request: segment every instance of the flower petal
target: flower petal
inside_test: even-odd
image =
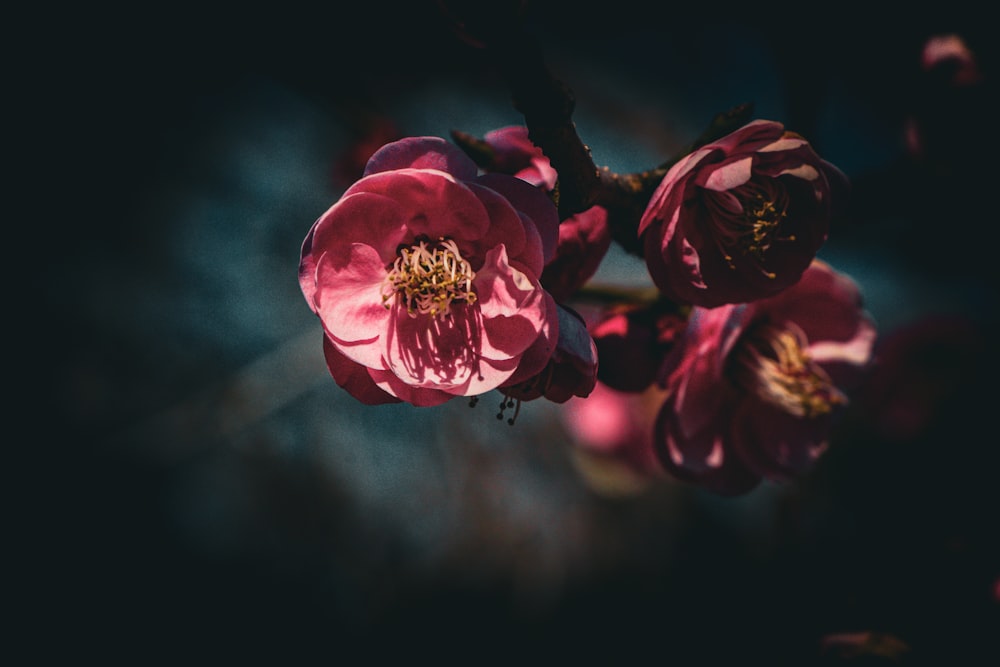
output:
[[[673,213],[673,221],[676,221],[676,211],[681,201],[669,201],[675,192],[683,194],[683,181],[688,173],[712,154],[712,149],[702,148],[683,157],[670,168],[655,190],[641,217],[637,232],[640,237],[652,223],[664,221],[663,212],[668,211]]]
[[[557,172],[552,168],[549,160],[540,149],[529,139],[527,126],[515,125],[499,128],[485,134],[482,139],[492,146],[495,152],[494,164],[492,170],[513,175],[550,192],[554,188],[557,180]]]
[[[481,353],[489,359],[503,359],[520,354],[538,338],[544,324],[553,314],[547,312],[546,302],[549,297],[534,278],[508,264],[505,249],[502,245],[487,254],[487,262],[479,272],[473,283],[478,297],[477,306],[482,314],[483,334]]]
[[[359,180],[345,192],[345,197],[360,192],[379,194],[397,201],[402,211],[407,213],[403,222],[414,236],[423,234],[432,238],[447,237],[459,240],[472,240],[480,238],[489,228],[489,219],[482,203],[466,186],[445,172],[433,170],[413,169],[401,169],[396,171],[375,173]],[[352,238],[356,231],[351,229]]]
[[[519,358],[508,355],[494,360],[483,356],[482,332],[477,309],[473,306],[453,306],[449,317],[443,318],[420,316],[411,318],[400,305],[392,309],[392,320],[386,343],[388,369],[404,384],[409,387],[437,390],[452,395],[473,395],[492,390],[508,379],[517,367]],[[391,380],[386,379],[396,395],[404,396]],[[426,396],[420,400],[435,400]]]
[[[484,206],[490,221],[490,227],[485,235],[477,241],[484,252],[500,244],[504,244],[510,257],[516,257],[525,250],[526,239],[525,228],[521,215],[513,208],[509,201],[493,190],[477,183],[466,184],[478,198]],[[540,246],[537,253],[537,262],[541,260]]]
[[[315,299],[316,285],[316,258],[313,254],[313,242],[316,223],[314,223],[304,239],[300,251],[300,261],[298,273],[298,278],[301,290],[309,308],[316,313]]]
[[[389,370],[384,370],[369,369],[369,374],[379,389],[396,396],[402,401],[409,403],[417,407],[431,407],[440,405],[454,398],[456,395],[432,388],[414,387],[405,383]]]
[[[488,173],[478,177],[475,182],[497,192],[504,197],[519,211],[525,215],[536,228],[542,245],[543,264],[549,262],[554,255],[558,242],[559,214],[551,199],[541,190],[520,179],[502,174]],[[542,272],[540,266],[536,273]]]
[[[747,156],[715,166],[710,170],[705,170],[708,174],[701,186],[709,190],[720,191],[730,190],[749,182],[752,173],[753,156]],[[698,183],[703,179],[697,178]]]
[[[776,121],[761,119],[756,119],[746,124],[740,128],[706,146],[706,148],[719,149],[728,155],[733,154],[737,150],[742,153],[749,153],[756,152],[780,139],[785,133],[784,126]]]
[[[676,419],[676,411],[669,397],[655,419],[653,439],[654,447],[661,464],[675,478],[696,484],[721,495],[734,496],[747,493],[759,484],[761,477],[748,469],[733,453],[724,430],[719,428],[706,428],[696,433],[685,435],[680,433]]]
[[[477,319],[475,307],[452,305],[449,315],[444,318],[424,315],[410,316],[403,305],[396,301],[390,310],[390,319],[385,344],[387,367],[398,377],[412,387],[432,387],[451,393],[467,384],[471,376],[478,374],[480,329]]]
[[[827,442],[831,429],[832,416],[828,414],[812,418],[798,417],[766,403],[748,397],[733,414],[732,445],[740,457],[755,473],[772,480],[784,480],[807,471],[827,448]]]
[[[374,248],[384,265],[392,264],[399,246],[410,234],[405,224],[406,214],[394,198],[357,190],[354,194],[346,194],[320,217],[312,229],[312,246],[326,250],[351,243],[360,243]]]
[[[540,279],[542,285],[559,301],[566,301],[577,292],[595,274],[608,251],[612,241],[611,229],[607,223],[607,210],[600,206],[594,206],[589,209],[573,216],[562,222],[559,229],[559,239],[556,255],[543,269]]]
[[[460,180],[471,180],[477,175],[478,169],[474,162],[459,148],[440,137],[425,136],[423,137],[408,137],[385,145],[373,154],[365,167],[364,176],[380,172],[409,168],[439,170],[450,174]]]
[[[516,370],[503,384],[508,386],[520,383],[540,373],[549,362],[557,348],[560,329],[560,319],[555,301],[547,292],[542,292],[545,302],[545,319],[536,338],[528,348],[514,358],[519,360]],[[494,337],[500,339],[506,319],[494,325]],[[503,356],[500,351],[490,351],[493,356]]]
[[[368,405],[375,405],[401,402],[399,398],[381,389],[373,380],[368,368],[351,360],[338,351],[335,345],[328,337],[324,335],[323,342],[323,350],[328,368],[335,381],[351,395],[362,403]]]
[[[381,352],[377,340],[387,332],[389,314],[382,302],[382,287],[386,274],[385,267],[374,249],[361,243],[338,248],[323,255],[318,262],[316,299],[317,311],[327,332],[337,341],[346,344],[339,346],[341,351],[352,360],[373,368],[381,367]]]
[[[794,150],[804,146],[808,146],[808,142],[802,137],[791,133],[787,133],[779,139],[756,150],[761,153],[776,152],[780,152]]]

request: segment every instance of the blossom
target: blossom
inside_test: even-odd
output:
[[[800,281],[777,296],[747,304],[732,304],[710,309],[694,307],[685,330],[665,363],[663,383],[669,394],[658,416],[653,439],[665,469],[672,475],[722,494],[741,494],[754,488],[762,479],[785,480],[808,469],[827,447],[834,423],[848,405],[848,392],[857,386],[869,368],[875,336],[874,322],[862,307],[860,290],[851,279],[820,260],[814,260]]]
[[[490,170],[515,176],[549,192],[555,188],[558,176],[547,157],[529,138],[527,126],[514,125],[498,128],[486,133],[482,139],[494,150]]]
[[[643,241],[645,261],[653,282],[666,296],[678,302],[707,307],[747,302],[775,295],[797,282],[827,238],[828,228],[838,200],[847,183],[841,171],[818,156],[806,140],[774,121],[754,120],[726,136],[687,155],[672,166],[654,192],[640,220],[638,232]]]
[[[540,285],[539,276],[546,260],[554,256],[558,222],[557,210],[543,192],[516,178],[498,174],[479,174],[476,165],[456,147],[437,137],[412,137],[384,145],[369,160],[363,175],[313,224],[302,245],[298,279],[306,301],[322,322],[326,361],[335,381],[362,402],[372,404],[403,401],[420,406],[438,405],[456,396],[475,396],[513,380],[530,377],[545,368],[559,338],[559,315],[555,301]]]
[[[600,206],[593,206],[562,221],[559,227],[559,237],[555,255],[546,265],[541,277],[541,283],[557,301],[567,300],[595,274],[610,246],[612,239],[607,210]],[[551,195],[556,189],[558,175],[541,149],[531,142],[527,127],[515,125],[496,129],[485,134],[483,139],[493,150],[491,170],[516,176],[538,187]]]

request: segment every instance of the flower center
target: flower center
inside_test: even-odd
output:
[[[420,240],[408,248],[402,247],[387,275],[382,290],[382,300],[386,308],[390,307],[390,301],[395,295],[399,295],[410,316],[429,315],[443,319],[449,314],[452,302],[458,300],[470,304],[475,303],[477,297],[471,286],[475,273],[467,260],[463,259],[455,241],[441,237],[433,246],[426,240]]]
[[[741,233],[741,244],[745,253],[752,255],[759,260],[763,260],[764,253],[771,245],[777,229],[787,212],[777,209],[775,201],[767,198],[760,192],[755,192],[749,201],[744,201],[744,218],[747,228]]]
[[[824,370],[812,360],[806,350],[806,336],[795,324],[787,323],[783,329],[772,325],[764,325],[752,332],[735,356],[736,368],[736,381],[765,401],[795,416],[808,418],[827,414],[837,405],[847,404],[847,397],[836,388]]]
[[[761,183],[754,181],[748,182],[735,193],[741,201],[744,214],[730,218],[733,226],[726,235],[726,245],[737,248],[745,255],[749,255],[760,265],[765,259],[765,254],[775,241],[795,241],[795,235],[784,237],[779,236],[781,225],[787,214],[787,195],[782,188],[769,179]],[[724,251],[725,258],[731,268],[736,268],[731,255]],[[763,271],[770,278],[776,277],[773,272]]]

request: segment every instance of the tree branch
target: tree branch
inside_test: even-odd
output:
[[[638,224],[651,196],[671,166],[684,155],[733,131],[749,120],[753,109],[752,104],[741,104],[728,111],[717,114],[702,134],[675,157],[652,169],[638,173],[618,174],[595,164],[590,149],[579,136],[572,118],[576,102],[572,90],[549,71],[540,46],[526,28],[524,18],[524,2],[507,2],[508,10],[484,17],[482,8],[464,7],[458,19],[453,7],[449,17],[460,25],[460,36],[464,41],[487,51],[510,87],[514,107],[524,115],[529,138],[546,156],[558,174],[558,191],[554,197],[562,221],[597,204],[607,209],[613,239],[629,253],[642,256],[642,245],[637,235]],[[451,136],[482,168],[489,169],[493,159],[493,151],[483,140],[455,130]]]

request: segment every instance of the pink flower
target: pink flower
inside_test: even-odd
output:
[[[654,440],[664,467],[677,478],[695,483],[722,494],[741,494],[753,489],[761,479],[785,480],[808,469],[827,446],[832,427],[848,402],[847,391],[855,387],[868,369],[875,337],[874,323],[862,308],[860,292],[853,281],[816,259],[799,282],[777,296],[744,305],[728,305],[711,309],[695,307],[682,337],[672,351],[664,370],[664,383],[669,395],[656,421]]]
[[[838,169],[820,158],[802,136],[786,131],[780,123],[758,119],[682,158],[668,171],[652,197],[640,221],[638,232],[643,239],[645,259],[654,284],[668,297],[678,302],[707,307],[747,302],[776,294],[797,282],[827,237],[829,223],[842,188],[846,188],[846,179]]]
[[[607,210],[600,206],[594,206],[563,221],[559,228],[559,239],[555,257],[548,262],[541,276],[541,284],[560,302],[568,299],[594,275],[610,246],[612,238],[607,218]],[[544,154],[528,137],[528,129],[523,126],[507,126],[487,133],[482,139],[494,149],[493,170],[521,178],[551,194],[556,187],[557,174]]]
[[[458,148],[438,137],[416,137],[386,144],[373,155],[362,176],[315,222],[302,244],[299,279],[306,301],[322,322],[325,335],[324,349],[331,374],[351,395],[368,404],[404,401],[420,406],[438,405],[454,397],[478,395],[519,377],[527,378],[545,368],[559,338],[559,314],[554,300],[538,283],[542,268],[555,251],[558,217],[555,207],[541,191],[518,179],[498,174],[477,175],[477,166]]]
[[[512,175],[550,192],[554,189],[557,181],[557,173],[551,166],[550,161],[538,147],[529,140],[527,127],[514,125],[496,129],[484,134],[483,139],[494,151],[492,171]]]

